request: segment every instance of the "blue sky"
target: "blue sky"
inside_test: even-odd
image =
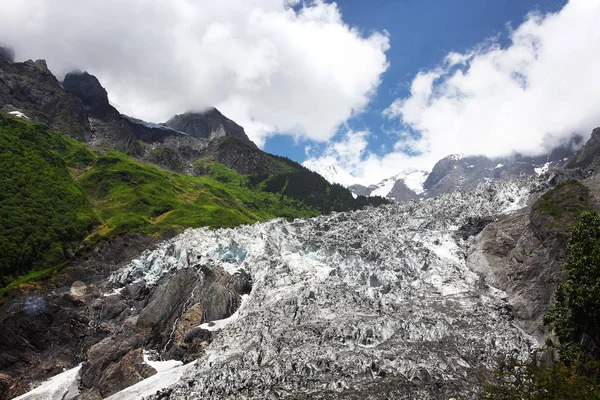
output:
[[[361,0],[341,0],[336,2],[341,10],[344,22],[366,33],[385,30],[389,32],[391,45],[387,53],[389,68],[383,75],[382,83],[364,113],[348,121],[348,126],[355,130],[368,130],[374,134],[369,138],[367,150],[382,155],[394,145],[395,136],[384,133],[402,129],[402,123],[382,117],[382,113],[396,98],[408,96],[411,81],[419,71],[433,68],[442,62],[445,56],[451,51],[464,52],[491,37],[498,37],[501,44],[507,45],[507,24],[516,27],[524,21],[528,13],[534,11],[543,12],[557,12],[566,4],[565,0],[381,0],[372,2]],[[327,145],[299,139],[287,135],[277,135],[267,139],[264,147],[265,151],[290,158],[301,163],[306,159],[305,147],[310,144],[317,153]],[[333,140],[343,137],[343,128]]]

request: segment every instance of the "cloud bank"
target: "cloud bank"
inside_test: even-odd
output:
[[[330,140],[341,124],[364,108],[380,84],[381,74],[389,67],[385,53],[390,46],[387,32],[364,33],[346,25],[336,4],[318,0],[301,3],[297,0],[85,0],[3,0],[0,16],[0,39],[16,49],[16,59],[45,58],[51,70],[60,76],[73,69],[87,70],[97,76],[106,87],[112,102],[124,112],[146,120],[162,122],[176,113],[215,106],[244,127],[251,138],[260,145],[270,133],[278,132],[317,141]]]
[[[517,29],[509,29],[509,44],[503,47],[493,38],[464,53],[450,52],[436,69],[420,71],[412,81],[409,95],[395,100],[384,113],[386,117],[403,125],[405,132],[398,138],[394,151],[379,156],[364,152],[360,161],[349,164],[351,173],[365,181],[375,182],[409,167],[431,168],[437,160],[449,154],[502,156],[517,152],[530,155],[542,154],[577,133],[588,138],[592,129],[600,124],[600,30],[597,22],[600,18],[600,0],[571,0],[560,12],[543,15],[531,13]],[[337,153],[333,144],[327,151],[328,158]],[[407,150],[419,156],[408,157],[403,153]]]

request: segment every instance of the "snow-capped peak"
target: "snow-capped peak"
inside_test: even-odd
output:
[[[346,171],[335,159],[323,158],[317,159],[311,158],[303,162],[302,165],[310,170],[319,174],[331,183],[336,183],[346,187],[359,183],[359,180]]]

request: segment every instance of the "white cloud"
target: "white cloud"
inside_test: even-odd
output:
[[[399,151],[392,152],[382,156],[373,153],[368,150],[368,139],[374,135],[367,131],[349,131],[345,133],[341,139],[330,142],[319,156],[312,153],[312,148],[308,148],[307,152],[308,158],[303,164],[307,167],[320,173],[329,180],[346,186],[354,184],[361,184],[366,186],[378,183],[384,179],[407,170],[416,170],[428,168],[427,160],[411,157]]]
[[[588,135],[594,127],[600,125],[600,51],[600,32],[597,28],[597,22],[600,17],[600,0],[573,0],[559,12],[546,15],[530,14],[523,24],[510,32],[510,45],[504,48],[492,40],[465,54],[451,52],[440,67],[417,74],[412,83],[410,96],[396,100],[385,112],[388,117],[397,118],[421,136],[410,144],[413,149],[423,153],[419,158],[432,162],[448,154],[457,153],[472,155],[503,156],[516,151],[531,155],[543,153],[575,133]]]
[[[3,0],[0,16],[0,36],[5,43],[15,47],[18,59],[46,58],[51,69],[60,76],[72,69],[84,69],[96,75],[106,87],[113,102],[138,117],[153,121],[162,121],[179,112],[215,106],[244,126],[253,140],[262,143],[268,134],[278,131],[317,141],[330,140],[340,125],[364,108],[379,85],[381,75],[388,67],[385,53],[389,47],[389,39],[386,32],[365,35],[345,24],[337,4],[317,0],[300,4],[298,0],[158,0],[149,2],[144,0]]]
[[[310,157],[313,165],[337,163],[363,184],[373,184],[409,169],[431,169],[438,160],[450,154],[502,156],[517,152],[533,155],[545,152],[576,133],[588,137],[592,129],[600,124],[600,33],[596,23],[600,18],[600,0],[573,0],[559,12],[545,15],[530,14],[524,23],[516,29],[509,29],[509,45],[501,48],[496,37],[487,39],[473,49],[464,53],[450,52],[435,69],[420,71],[411,82],[409,97],[397,99],[383,114],[400,122],[414,134],[400,128],[393,151],[381,156],[368,152],[365,142],[359,141],[352,158],[338,150],[359,139],[351,132],[338,143],[331,143],[321,157]],[[421,155],[409,157],[406,153],[416,153]]]

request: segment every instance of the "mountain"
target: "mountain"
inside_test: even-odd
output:
[[[165,123],[163,125],[180,132],[184,132],[196,138],[205,138],[210,140],[215,139],[220,137],[231,136],[238,138],[241,142],[257,149],[257,147],[247,136],[243,128],[223,115],[215,108],[211,108],[203,112],[188,113],[177,115]]]
[[[5,174],[0,182],[3,192],[0,202],[3,208],[0,230],[0,286],[47,276],[78,254],[90,250],[98,241],[109,240],[124,234],[158,234],[197,226],[228,227],[279,217],[292,218],[312,216],[325,212],[342,211],[385,202],[381,199],[354,198],[350,192],[340,186],[333,185],[293,161],[261,152],[246,136],[243,129],[214,109],[201,113],[178,115],[167,123],[187,131],[182,132],[164,125],[149,123],[123,115],[109,103],[109,96],[96,77],[86,72],[69,73],[61,84],[47,68],[44,61],[18,63],[4,56],[0,60],[0,111],[0,125],[1,161]]]
[[[382,399],[395,398],[425,399],[474,397],[498,358],[510,355],[523,359],[543,343],[544,328],[539,319],[548,308],[555,284],[562,281],[566,234],[574,216],[600,193],[578,182],[566,182],[547,192],[547,183],[530,177],[509,181],[490,181],[473,190],[445,194],[429,199],[289,222],[278,220],[226,230],[190,229],[138,257],[103,279],[72,282],[43,300],[63,318],[76,315],[84,322],[75,325],[80,343],[69,342],[49,348],[70,354],[83,343],[88,345],[83,364],[61,374],[55,383],[37,388],[32,397],[54,392],[55,398],[83,395],[118,399],[145,398],[184,399],[197,398],[220,399],[308,398],[325,399],[358,398]],[[27,326],[30,317],[13,313],[9,327]],[[53,329],[63,325],[60,319],[44,322]],[[563,215],[548,213],[554,206],[569,211]],[[16,358],[21,350],[13,346],[5,354]],[[32,343],[35,330],[22,333]],[[88,326],[102,326],[102,332],[91,331]],[[46,321],[50,311],[39,314]]]
[[[399,202],[407,201],[419,198],[423,191],[423,183],[427,177],[428,173],[424,171],[410,169],[386,179],[375,185],[365,186],[356,184],[347,187],[354,193],[367,196],[378,196],[385,197],[391,200]]]
[[[473,156],[463,157],[459,155],[450,155],[437,162],[425,181],[423,185],[427,196],[434,196],[459,189],[466,190],[471,190],[485,180],[494,179],[509,180],[522,175],[533,176],[539,175],[563,165],[574,154],[574,149],[581,146],[581,137],[575,136],[567,143],[556,147],[547,154],[533,157],[516,154],[512,156],[491,159],[483,156]]]
[[[516,154],[508,157],[490,158],[483,156],[472,156],[450,155],[439,160],[431,171],[408,170],[386,179],[374,185],[366,186],[355,183],[356,179],[342,169],[335,161],[321,162],[313,160],[304,164],[308,168],[319,173],[331,182],[336,182],[342,184],[357,195],[370,196],[380,196],[396,202],[404,202],[421,198],[433,197],[458,190],[473,190],[480,184],[491,179],[509,180],[521,176],[537,176],[564,165],[570,156],[574,154],[574,149],[581,147],[582,137],[574,136],[570,141],[553,149],[547,154],[533,157]],[[582,152],[576,160],[592,157],[593,149],[584,154]],[[583,165],[581,161],[574,161],[578,165]]]
[[[12,62],[0,56],[0,111],[11,112],[21,112],[33,121],[44,123],[52,128],[60,131],[71,137],[82,139],[90,135],[90,125],[84,105],[76,96],[64,91],[56,78],[48,69],[44,60],[28,61],[21,63]]]
[[[315,172],[321,175],[331,183],[336,183],[346,187],[349,187],[357,183],[357,179],[343,169],[337,161],[326,158],[320,159],[309,159],[303,162],[302,165],[310,170]],[[360,195],[364,194],[355,192]]]
[[[570,145],[538,158],[518,156],[502,159],[451,156],[441,160],[429,174],[410,170],[364,190],[396,198],[395,204],[376,197],[353,196],[349,190],[288,159],[267,154],[246,141],[216,110],[179,116],[179,125],[170,126],[145,122],[118,113],[98,79],[87,73],[70,74],[60,84],[41,61],[18,63],[5,57],[0,62],[0,257],[0,273],[6,287],[0,289],[0,399],[101,399],[311,399],[427,399],[478,398],[498,360],[525,360],[542,349],[550,332],[542,320],[555,298],[555,286],[564,281],[568,239],[581,212],[600,208],[599,131],[569,160]],[[332,176],[344,174],[332,167]]]

